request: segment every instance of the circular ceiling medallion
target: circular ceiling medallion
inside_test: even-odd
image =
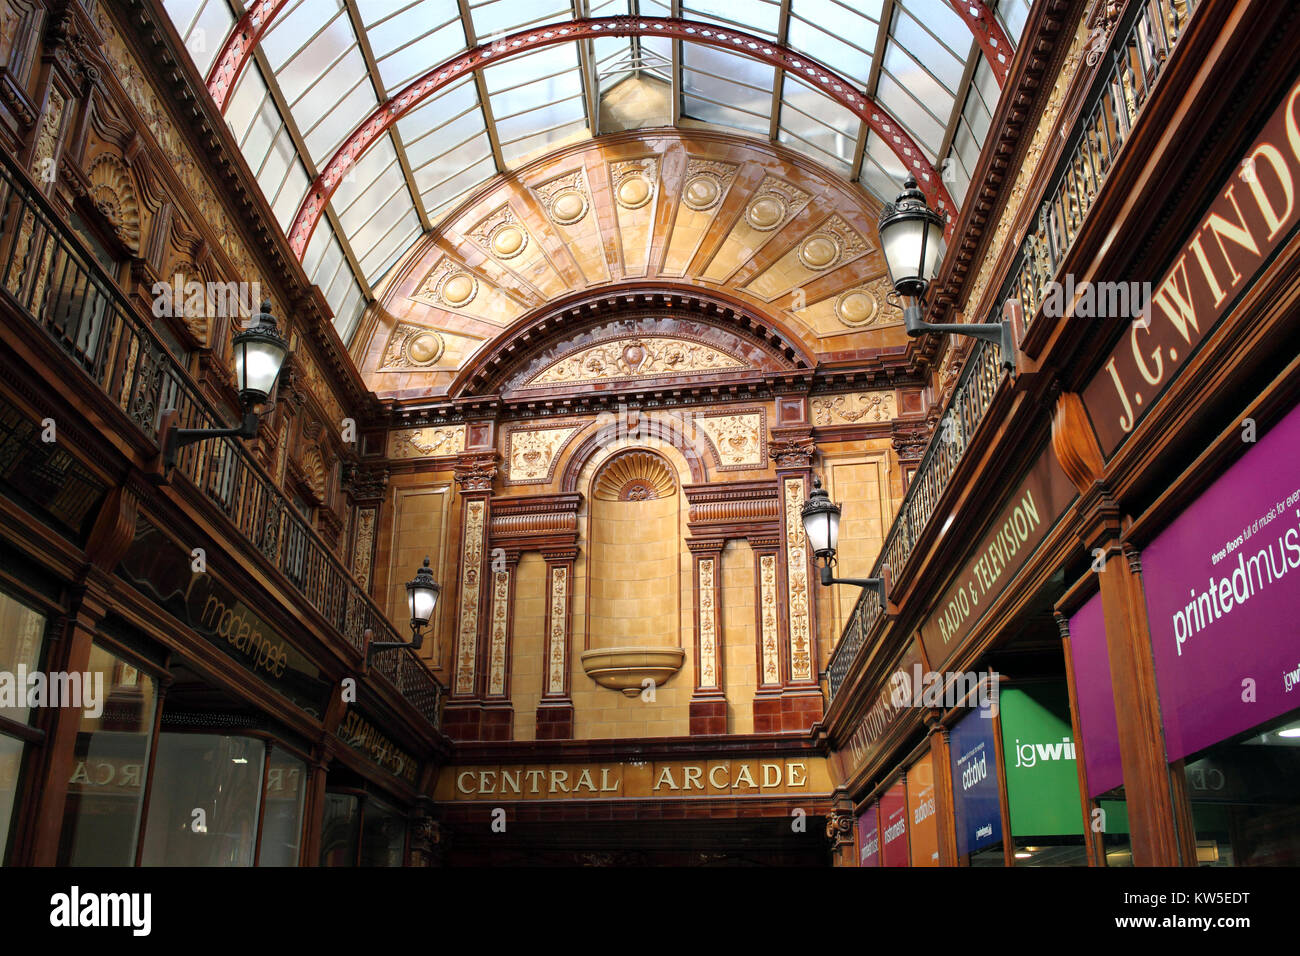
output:
[[[697,210],[704,210],[709,208],[717,202],[721,194],[721,189],[716,180],[709,176],[700,175],[695,177],[686,184],[683,195],[684,202],[690,208]]]
[[[499,257],[505,259],[512,258],[522,252],[527,244],[528,238],[526,233],[516,225],[507,224],[498,228],[493,234],[490,241],[493,252]]]
[[[412,364],[421,366],[434,364],[444,352],[445,344],[442,338],[437,332],[427,331],[416,335],[407,342],[406,349],[407,355]]]
[[[776,196],[767,195],[760,198],[750,204],[746,211],[746,219],[752,227],[761,231],[765,231],[773,229],[781,223],[785,216],[786,210],[784,202]]]
[[[641,176],[630,176],[622,181],[619,185],[616,193],[619,204],[627,208],[634,209],[645,205],[651,199],[653,191],[651,185],[647,179]]]
[[[877,300],[871,293],[861,290],[851,290],[840,295],[835,302],[834,309],[837,316],[844,324],[854,327],[868,326],[875,321],[879,307]]]
[[[840,250],[837,242],[829,236],[819,234],[806,239],[799,248],[799,258],[805,266],[814,271],[829,267],[839,258]]]
[[[456,272],[449,275],[442,283],[438,291],[439,298],[446,304],[455,307],[460,307],[468,304],[474,297],[477,291],[477,280],[467,272]]]
[[[554,198],[551,205],[551,214],[554,221],[562,225],[572,224],[583,218],[587,209],[586,197],[579,191],[572,189],[567,189],[557,194]]]

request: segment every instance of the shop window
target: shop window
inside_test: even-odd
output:
[[[58,863],[65,866],[129,866],[134,865],[154,722],[156,687],[153,677],[98,645],[92,647],[89,670],[94,681],[101,675],[107,698],[99,717],[82,712],[76,745],[73,771],[69,781]]]
[[[981,712],[972,712],[953,725],[950,732],[949,744],[957,851],[960,865],[1001,867],[1005,864],[1002,837],[1002,824],[996,753],[995,722]]]
[[[321,866],[350,866],[355,864],[360,834],[360,798],[355,795],[329,792],[326,796],[322,828],[321,847]]]
[[[267,764],[265,791],[265,806],[260,853],[258,859],[258,866],[298,866],[308,771],[306,763],[273,746]]]
[[[251,866],[254,862],[258,820],[261,802],[265,743],[253,738],[196,733],[162,733],[159,739],[143,853],[143,865],[192,866]]]
[[[45,617],[0,592],[0,669],[14,676],[14,690],[19,691],[18,679],[20,672],[27,674],[39,670],[45,631]],[[30,724],[35,716],[28,707],[26,693],[16,692],[12,701],[0,697],[0,716],[21,724]]]
[[[17,798],[25,747],[22,741],[6,735],[0,735],[0,828],[0,834],[3,838],[3,859],[7,862],[13,824],[13,813]]]
[[[1195,759],[1187,760],[1184,768],[1195,836],[1198,864],[1206,866],[1300,866],[1300,709],[1261,729],[1210,748]]]
[[[342,866],[401,867],[404,861],[406,829],[405,818],[393,808],[365,793],[329,792],[326,796],[322,833],[321,866]]]
[[[405,845],[405,819],[395,811],[370,798],[365,806],[361,842],[360,865],[372,867],[401,867],[403,860]]]

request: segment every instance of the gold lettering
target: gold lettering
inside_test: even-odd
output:
[[[1130,339],[1135,362],[1143,378],[1151,385],[1158,385],[1162,378],[1163,370],[1162,348],[1157,345],[1151,355],[1155,362],[1155,373],[1149,371],[1137,340],[1138,331],[1144,331],[1149,335],[1151,330],[1135,323],[1130,327]]]
[[[1234,187],[1229,185],[1224,194],[1236,211],[1237,221],[1235,225],[1215,212],[1210,215],[1201,231],[1208,229],[1212,232],[1223,256],[1232,273],[1232,286],[1238,284],[1242,277],[1229,257],[1223,242],[1224,238],[1250,251],[1254,256],[1259,256],[1258,245],[1251,234],[1233,194]]]
[[[714,789],[721,790],[725,790],[729,787],[726,781],[719,783],[714,775],[720,770],[725,772],[729,769],[727,764],[717,764],[710,768],[709,773],[709,783]]]
[[[496,771],[479,771],[479,792],[491,794],[495,789],[495,783]]]
[[[695,783],[694,789],[704,789],[701,779],[704,770],[700,767],[687,766],[683,770],[683,789],[692,789],[692,783]]]
[[[1283,156],[1279,150],[1271,144],[1262,143],[1246,158],[1253,172],[1247,176],[1243,168],[1242,176],[1251,190],[1269,229],[1268,240],[1272,240],[1290,218],[1294,204],[1294,192],[1292,176]],[[1257,159],[1266,158],[1278,176],[1285,194],[1286,202],[1285,208],[1280,214],[1274,209],[1265,192],[1259,176]]]
[[[775,787],[780,785],[782,777],[782,768],[780,764],[766,763],[761,764],[763,779],[763,788]]]
[[[541,792],[536,778],[545,778],[546,774],[546,770],[534,769],[526,772],[526,776],[529,778],[531,785],[531,792],[536,793]]]
[[[666,766],[662,768],[653,790],[657,792],[666,781],[668,787],[672,790],[676,790],[680,789],[674,780],[670,767]]]
[[[550,781],[549,792],[554,793],[557,789],[561,792],[568,792],[568,771],[551,769],[550,774]]]
[[[476,791],[467,787],[464,782],[465,778],[468,777],[473,781],[474,775],[473,771],[464,771],[457,775],[457,789],[462,793],[467,794],[472,794]]]
[[[608,785],[608,777],[610,772],[608,768],[602,768],[601,771],[602,780],[601,789],[602,792],[617,792],[619,782],[615,781],[613,785]]]
[[[1215,307],[1220,306],[1226,297],[1226,293],[1222,288],[1215,275],[1202,245],[1202,238],[1199,234],[1188,244],[1195,254],[1210,287],[1215,297]]]
[[[791,763],[787,765],[787,786],[792,787],[800,787],[805,786],[807,782],[807,778],[803,775],[806,769],[806,764],[801,763]]]
[[[595,792],[596,788],[591,776],[590,770],[584,768],[581,772],[578,780],[573,789],[575,793],[582,788],[585,780],[586,788],[591,792]]]
[[[733,782],[733,789],[737,789],[743,786],[753,788],[757,786],[750,772],[749,764],[742,764],[739,773]]]
[[[513,779],[510,771],[503,769],[500,771],[502,780],[502,791],[504,792],[508,786],[516,794],[520,794],[520,779],[521,771],[517,770],[513,772]]]
[[[1179,260],[1155,296],[1155,301],[1162,309],[1185,341],[1190,343],[1191,339],[1187,329],[1188,325],[1199,334],[1199,328],[1188,283],[1185,258],[1185,253]],[[1181,273],[1182,280],[1181,289],[1178,284],[1178,277]],[[1170,304],[1168,299],[1172,299],[1176,309]]]
[[[1300,100],[1300,84],[1292,89],[1287,105],[1286,127],[1288,139],[1294,156],[1300,161],[1300,128],[1297,124],[1297,112],[1296,107]]]

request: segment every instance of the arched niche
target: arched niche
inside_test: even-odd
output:
[[[585,649],[579,658],[585,675],[599,685],[635,698],[651,679],[667,704],[680,693],[680,687],[660,689],[670,680],[685,687],[690,681],[674,677],[686,662],[683,634],[683,606],[689,607],[690,570],[683,562],[688,505],[681,487],[691,481],[691,467],[681,452],[660,438],[625,437],[594,449],[581,467],[576,483],[585,493],[580,522],[580,572],[585,584]]]

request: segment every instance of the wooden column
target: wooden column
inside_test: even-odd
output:
[[[933,711],[927,714],[928,731],[934,780],[935,815],[938,838],[939,866],[957,866],[959,862],[956,838],[955,803],[949,743],[949,730],[938,722],[941,712]]]
[[[546,665],[543,675],[543,693],[537,709],[535,739],[573,739],[574,708],[571,697],[572,600],[573,588],[573,571],[577,553],[575,548],[561,551],[547,551],[543,553],[546,562],[547,610],[545,640]]]
[[[1104,459],[1078,395],[1067,392],[1059,397],[1053,420],[1053,444],[1063,468],[1079,490],[1077,532],[1082,545],[1102,564],[1099,577],[1134,862],[1137,866],[1173,866],[1181,863],[1162,725],[1160,718],[1152,649],[1138,554],[1122,545],[1122,511],[1103,482]]]
[[[693,582],[695,636],[694,645],[695,685],[689,706],[689,732],[691,736],[727,733],[727,706],[723,685],[723,659],[721,609],[721,555],[725,541],[719,539],[688,539],[686,543],[693,556],[694,571]]]

